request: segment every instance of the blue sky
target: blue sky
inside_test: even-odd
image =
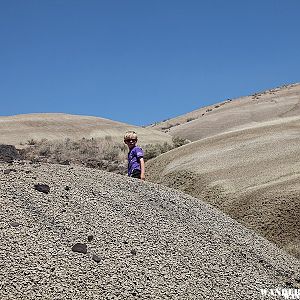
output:
[[[254,0],[250,1],[236,0],[180,0],[59,0],[0,0],[0,116],[37,112],[61,112],[102,117],[137,125],[144,125],[183,114],[206,105],[286,84],[300,82],[300,0]]]

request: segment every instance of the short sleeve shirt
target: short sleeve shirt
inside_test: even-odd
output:
[[[144,155],[143,151],[140,147],[136,146],[130,150],[128,154],[128,176],[130,176],[132,174],[133,170],[141,170],[140,165],[140,157],[141,159]]]

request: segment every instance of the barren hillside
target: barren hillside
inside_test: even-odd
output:
[[[0,271],[0,299],[16,299],[211,299],[266,299],[261,294],[260,289],[270,289],[286,287],[298,288],[300,280],[299,262],[279,249],[269,242],[202,201],[191,197],[178,191],[161,186],[97,170],[66,166],[16,163],[12,164],[1,164],[0,217]],[[44,193],[37,184],[48,184],[49,190],[44,185]]]
[[[148,162],[147,167],[148,180],[179,189],[208,202],[277,244],[295,256],[300,257],[300,246],[299,242],[300,222],[300,116],[296,116],[248,125],[245,129],[234,130],[203,139],[173,150],[158,157]]]
[[[300,116],[300,84],[298,83],[269,90],[246,97],[239,98],[234,100],[228,99],[226,101],[196,110],[184,115],[150,126],[148,127],[161,130],[174,136],[178,136],[184,138],[194,141],[217,134],[242,128],[246,126],[255,126],[257,123],[280,119],[285,117]]]
[[[165,133],[152,129],[147,129],[118,122],[102,118],[87,116],[60,114],[27,114],[25,115],[20,115],[4,117],[0,117],[0,128],[1,134],[0,139],[0,143],[7,144],[18,145],[32,139],[37,140],[45,139],[52,140],[63,139],[68,138],[76,140],[83,138],[81,137],[92,138],[110,136],[114,139],[122,142],[124,133],[128,130],[136,130],[142,144],[153,143],[171,142],[171,136]]]

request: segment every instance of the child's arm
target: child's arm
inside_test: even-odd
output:
[[[145,180],[145,167],[144,158],[140,158],[140,162],[141,172],[141,180]]]

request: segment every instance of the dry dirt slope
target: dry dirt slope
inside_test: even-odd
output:
[[[295,117],[288,117],[251,126],[245,129],[228,132],[204,139],[173,150],[149,161],[147,165],[148,180],[182,190],[194,196],[205,200],[270,240],[276,243],[295,256],[300,257],[300,222],[300,116]]]
[[[175,190],[113,174],[95,170],[76,167],[53,165],[34,165],[14,163],[13,165],[1,164],[0,217],[0,299],[194,299],[262,299],[260,288],[298,287],[300,281],[299,262],[286,254],[264,239],[203,202]],[[70,250],[75,243],[87,243],[87,253],[78,253]],[[49,184],[50,192],[46,194],[33,189],[36,183]]]
[[[4,117],[0,117],[0,130],[1,134],[0,139],[0,144],[7,144],[18,145],[21,143],[26,143],[29,139],[40,140],[45,138],[49,140],[56,140],[68,138],[76,140],[83,137],[88,138],[103,138],[106,136],[111,136],[113,140],[122,142],[124,133],[129,130],[136,130],[143,144],[152,143],[156,143],[171,142],[171,136],[165,133],[152,129],[147,129],[98,117],[73,115],[53,113],[53,114],[48,113],[46,114],[29,114]]]
[[[189,113],[148,127],[158,129],[168,133],[174,136],[178,136],[193,141],[225,132],[239,129],[245,126],[254,125],[259,123],[278,119],[286,117],[300,116],[300,83],[285,86],[265,91],[251,96],[238,98],[239,99],[229,100],[196,110]]]

